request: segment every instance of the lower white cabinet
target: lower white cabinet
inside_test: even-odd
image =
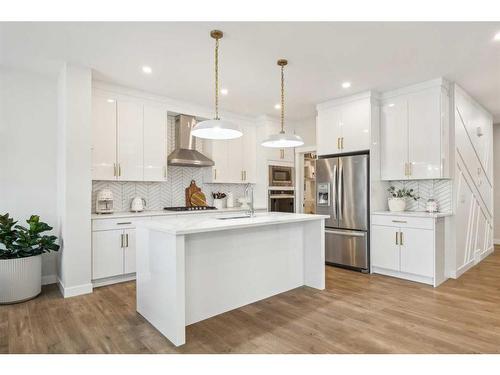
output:
[[[445,280],[444,271],[444,218],[431,216],[413,217],[383,213],[379,214],[375,213],[372,217],[371,240],[371,272],[429,284],[436,287]]]
[[[135,273],[135,229],[128,229],[126,230],[117,230],[95,231],[92,236],[92,279],[95,280],[133,273]]]

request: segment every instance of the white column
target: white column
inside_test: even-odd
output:
[[[91,275],[91,70],[65,64],[60,73],[58,83],[58,214],[61,245],[58,264],[58,283],[64,298],[92,292]]]

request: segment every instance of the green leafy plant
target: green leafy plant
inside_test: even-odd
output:
[[[391,186],[388,190],[389,194],[390,194],[391,198],[410,198],[416,201],[421,198],[419,196],[415,194],[413,189],[405,189],[407,188],[400,189],[396,189],[395,186]]]
[[[58,237],[51,235],[42,235],[42,233],[54,229],[42,221],[41,223],[39,216],[33,214],[27,222],[28,226],[17,225],[17,222],[7,214],[0,215],[0,259],[11,259],[29,257],[52,251],[58,251],[60,247],[56,242]]]

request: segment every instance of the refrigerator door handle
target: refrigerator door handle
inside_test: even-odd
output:
[[[366,232],[352,231],[348,231],[342,230],[344,231],[333,230],[325,229],[325,233],[327,233],[345,236],[361,237],[365,237],[366,236]]]
[[[339,173],[339,180],[338,184],[337,193],[338,215],[340,221],[343,215],[343,169],[342,162],[340,162]]]
[[[333,202],[332,209],[333,207],[333,219],[336,220],[337,220],[337,201],[335,195],[333,195],[337,193],[337,165],[334,165],[333,170],[333,179],[332,190],[331,194]]]

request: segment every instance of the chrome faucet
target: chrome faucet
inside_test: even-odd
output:
[[[250,202],[248,202],[249,206],[249,208],[247,212],[247,214],[249,217],[253,217],[255,216],[254,201],[254,192],[253,185],[251,184],[247,184],[245,190],[245,198],[248,198],[249,194],[250,196]]]

